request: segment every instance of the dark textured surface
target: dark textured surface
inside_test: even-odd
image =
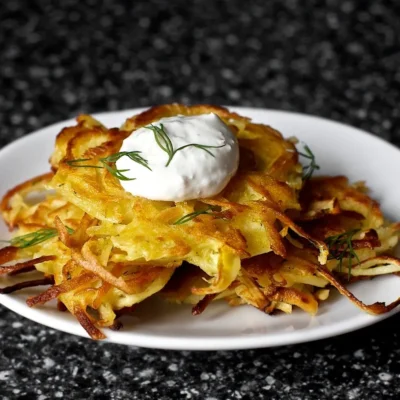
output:
[[[232,104],[275,108],[316,114],[349,123],[367,130],[400,145],[400,4],[397,0],[387,1],[242,1],[95,1],[64,0],[60,2],[3,0],[0,5],[0,146],[47,124],[71,117],[81,111],[90,112],[119,109],[175,101]],[[358,332],[325,341],[283,348],[252,351],[212,353],[154,351],[92,342],[47,329],[0,308],[0,398],[5,399],[127,399],[257,399],[379,399],[400,397],[400,335],[395,332],[400,321],[397,317]]]

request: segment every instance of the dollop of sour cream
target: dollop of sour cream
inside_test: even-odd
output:
[[[116,164],[118,170],[128,170],[123,175],[136,180],[120,181],[124,189],[134,195],[153,200],[173,201],[177,202],[187,200],[211,197],[221,192],[236,172],[239,164],[239,147],[236,137],[230,129],[217,115],[212,113],[195,116],[177,116],[161,119],[148,126],[140,128],[124,140],[120,152],[139,151],[141,157],[145,159],[150,170],[126,156],[120,158]],[[161,127],[172,143],[173,149],[192,144],[198,144],[211,147],[204,149],[193,146],[189,146],[176,152],[168,165],[169,156],[157,143],[154,132],[149,127]]]

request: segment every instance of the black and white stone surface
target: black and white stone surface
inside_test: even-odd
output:
[[[40,127],[86,112],[113,110],[171,102],[231,104],[293,110],[327,117],[360,127],[400,146],[400,5],[399,1],[325,0],[290,0],[168,1],[64,0],[59,2],[48,0],[1,0],[0,5],[0,147]],[[339,337],[314,343],[271,349],[209,353],[150,350],[93,342],[48,329],[0,307],[0,399],[219,399],[400,399],[400,341],[398,316],[369,328]]]

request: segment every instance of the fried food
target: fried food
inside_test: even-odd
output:
[[[269,314],[279,310],[290,314],[294,305],[311,314],[316,314],[319,302],[327,300],[332,286],[368,313],[378,314],[392,309],[399,303],[366,305],[355,298],[345,287],[347,281],[400,272],[400,261],[390,254],[397,243],[400,225],[386,222],[377,203],[369,197],[363,184],[350,185],[345,177],[302,179],[302,169],[294,141],[284,139],[281,134],[269,126],[253,123],[248,119],[221,107],[203,105],[190,107],[174,104],[152,108],[127,120],[121,128],[108,129],[90,116],[84,115],[77,118],[77,125],[63,129],[57,137],[54,151],[50,158],[51,172],[18,185],[4,196],[0,206],[3,217],[15,236],[10,245],[0,250],[0,265],[15,261],[15,266],[1,266],[0,274],[36,269],[44,273],[46,282],[54,280],[54,284],[41,294],[27,300],[28,306],[38,306],[56,298],[74,315],[93,339],[105,338],[99,327],[115,328],[118,315],[151,296],[158,294],[168,301],[193,304],[193,315],[201,314],[212,301],[224,300],[232,305],[249,304]],[[137,129],[163,118],[178,115],[198,115],[211,112],[219,116],[236,135],[240,148],[240,162],[238,171],[224,190],[215,197],[181,202],[154,201],[132,195],[123,189],[118,179],[106,168],[95,168],[102,159],[118,152],[124,139]],[[70,160],[79,160],[87,163],[78,168]]]

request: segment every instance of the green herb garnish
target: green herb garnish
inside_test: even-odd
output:
[[[338,260],[339,272],[342,272],[343,262],[343,258],[348,258],[348,279],[350,282],[352,265],[354,257],[360,264],[360,260],[353,247],[352,242],[354,235],[360,231],[359,229],[354,229],[337,235],[331,236],[325,239],[325,243],[328,245],[329,251],[329,255],[328,259],[334,259]]]
[[[148,164],[148,161],[145,159],[140,155],[141,151],[132,151],[130,152],[121,152],[113,154],[107,157],[101,159],[102,162],[105,162],[114,163],[124,156],[126,156],[135,162],[150,170],[151,172],[151,169]]]
[[[299,152],[300,155],[305,158],[309,160],[309,165],[305,166],[303,169],[303,180],[307,180],[311,178],[315,170],[320,170],[320,165],[316,164],[315,157],[308,145],[304,145],[304,154],[303,152]]]
[[[12,246],[20,248],[25,248],[33,246],[48,240],[49,239],[58,236],[58,231],[53,228],[43,228],[43,229],[23,235],[15,237],[7,242]],[[71,234],[74,232],[71,228],[67,227],[68,233]]]
[[[141,156],[139,151],[133,151],[131,152],[121,152],[113,154],[107,157],[102,158],[101,157],[99,161],[104,165],[100,166],[96,165],[81,164],[79,163],[89,161],[92,159],[83,159],[69,160],[65,161],[68,165],[72,167],[87,168],[107,169],[113,176],[120,180],[128,181],[129,180],[135,180],[135,178],[130,178],[124,175],[125,172],[130,171],[127,169],[120,170],[111,166],[110,164],[114,163],[122,157],[126,156],[135,162],[141,165],[150,170],[152,169],[148,165],[148,161]]]
[[[209,206],[208,208],[201,210],[196,211],[183,216],[174,222],[173,225],[180,225],[190,221],[197,217],[197,216],[206,214],[210,214],[214,211],[216,211],[216,208],[212,206]]]
[[[226,145],[225,144],[218,146],[212,146],[194,143],[185,145],[178,148],[174,150],[173,144],[171,140],[165,130],[163,124],[160,124],[160,127],[152,125],[145,127],[145,128],[150,130],[154,133],[154,137],[157,144],[163,151],[167,153],[168,157],[168,160],[165,166],[168,167],[176,153],[188,147],[195,147],[201,149],[205,151],[213,157],[215,157],[213,153],[212,153],[207,149],[216,148],[220,148]]]

